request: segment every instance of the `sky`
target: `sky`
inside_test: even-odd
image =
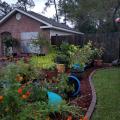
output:
[[[43,13],[43,11],[45,6],[45,2],[48,0],[33,0],[35,4],[35,7],[31,9],[31,10],[41,14],[47,17],[48,17],[52,18],[53,16],[54,14],[55,16],[55,11],[54,6],[51,6],[50,9],[49,7],[45,13]],[[14,4],[18,1],[16,0],[3,0],[1,1],[5,1],[10,4]]]
[[[35,7],[31,9],[33,11],[41,14],[49,18],[53,18],[54,15],[55,17],[55,9],[53,5],[51,7],[47,8],[47,11],[43,12],[44,11],[45,3],[47,0],[33,0],[35,4]],[[3,0],[1,1],[5,1],[10,4],[14,4],[18,1],[16,0]],[[73,28],[74,26],[71,22],[67,22],[67,24],[68,26]],[[63,18],[61,18],[60,22],[63,22]]]

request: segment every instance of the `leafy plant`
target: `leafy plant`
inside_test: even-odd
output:
[[[66,64],[68,67],[71,63],[71,56],[75,54],[77,51],[79,47],[74,45],[70,45],[69,43],[65,43],[63,42],[60,46],[60,47],[57,52],[57,55],[55,60],[57,63]]]
[[[63,118],[68,118],[66,117],[70,114],[72,114],[73,117],[77,117],[78,118],[82,115],[82,111],[81,108],[78,107],[65,102],[64,100],[57,108],[57,110],[55,110],[53,106],[48,105],[48,103],[39,101],[40,102],[36,102],[26,106],[23,110],[23,111],[20,112],[19,116],[16,116],[22,120],[30,119],[37,120],[46,120],[47,118],[52,119],[53,119],[57,118],[56,113],[58,113],[57,116],[58,114],[61,116],[61,120]]]
[[[46,92],[45,88],[38,86],[32,86],[32,90],[29,98],[30,101],[34,102],[38,101],[42,101],[47,102],[48,101],[47,94],[47,90]]]
[[[102,56],[104,51],[104,48],[100,47],[101,48],[96,48],[94,49],[93,58],[96,59],[101,59]]]
[[[43,53],[44,52],[43,49],[46,48],[49,50],[51,50],[51,46],[49,40],[45,38],[43,34],[39,34],[38,37],[38,39],[32,40],[32,44],[37,47],[39,47],[40,53]]]
[[[75,53],[71,55],[71,63],[74,64],[79,64],[84,66],[85,64],[91,62],[92,58],[91,58],[94,52],[92,45],[92,44],[93,43],[89,42],[81,48],[77,49]]]
[[[67,56],[63,54],[58,54],[55,59],[55,62],[59,64],[66,64],[66,66],[69,62],[69,60]]]
[[[33,56],[30,60],[30,64],[31,64],[33,68],[45,69],[49,69],[55,66],[54,60],[55,54],[51,53],[52,54],[49,54],[45,56],[38,56],[40,57],[36,56]]]
[[[13,63],[10,64],[5,67],[4,68],[3,72],[0,79],[1,79],[1,81],[11,84],[13,84],[14,83],[16,79],[16,75],[19,75],[27,77],[26,78],[26,80],[30,80],[38,77],[38,71],[37,73],[36,69],[30,67],[32,66],[29,66],[29,65],[25,63],[21,60],[22,61],[18,61],[17,64]]]
[[[60,74],[57,78],[53,78],[56,79],[57,83],[56,84],[46,83],[47,87],[50,91],[54,91],[61,95],[63,98],[67,99],[68,97],[68,93],[74,91],[74,85],[69,84],[68,79],[68,75],[64,73]]]

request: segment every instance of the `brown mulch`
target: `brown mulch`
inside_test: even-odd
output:
[[[78,97],[72,100],[71,99],[71,103],[77,106],[79,106],[83,109],[84,115],[86,113],[90,105],[92,98],[92,93],[89,81],[89,77],[90,73],[96,68],[91,68],[89,69],[83,73],[83,76],[81,80],[80,81],[80,89],[81,89],[79,94]]]

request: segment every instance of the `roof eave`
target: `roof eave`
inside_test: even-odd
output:
[[[70,30],[63,28],[52,26],[42,26],[39,28],[44,29],[50,28],[60,30],[71,33],[77,34],[84,35],[84,33],[71,30]]]

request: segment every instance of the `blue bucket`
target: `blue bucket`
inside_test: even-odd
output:
[[[68,81],[70,84],[73,83],[75,87],[75,89],[71,94],[72,97],[74,97],[78,95],[80,91],[80,81],[77,77],[73,76],[70,76],[68,77],[69,81]]]

